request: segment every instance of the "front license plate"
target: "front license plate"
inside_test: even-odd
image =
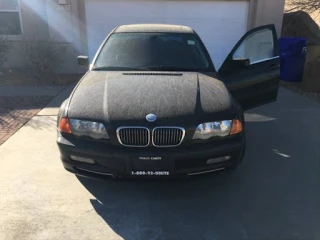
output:
[[[169,171],[133,171],[131,172],[132,176],[168,176],[170,175]]]

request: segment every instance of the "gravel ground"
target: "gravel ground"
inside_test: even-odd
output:
[[[302,84],[301,82],[295,83],[282,81],[281,80],[280,85],[292,91],[300,93],[300,94],[308,97],[309,98],[317,101],[320,102],[320,91],[319,93],[315,92],[306,92],[302,90]]]

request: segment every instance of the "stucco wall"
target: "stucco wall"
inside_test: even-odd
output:
[[[66,73],[70,73],[83,72],[83,69],[78,66],[76,57],[82,52],[81,47],[81,40],[79,26],[77,5],[77,0],[68,0],[68,4],[62,7],[58,4],[58,0],[20,0],[20,4],[22,23],[22,36],[9,36],[9,38],[13,44],[12,50],[8,56],[8,60],[5,67],[25,67],[27,64],[23,56],[24,52],[23,50],[25,41],[32,41],[36,39],[43,40],[48,40],[61,44],[67,48],[64,57],[65,60],[62,68],[57,70],[57,72]]]
[[[271,24],[275,24],[276,26],[277,31],[279,38],[281,35],[281,30],[282,26],[284,9],[285,5],[285,0],[251,0],[249,18],[248,27],[249,29],[263,25]]]
[[[8,56],[8,60],[5,67],[24,67],[26,64],[24,60],[23,53],[23,44],[24,40],[35,38],[42,39],[46,39],[49,33],[48,28],[46,12],[46,2],[42,0],[20,0],[20,7],[22,22],[22,35],[18,36],[11,36],[7,37],[12,41],[12,49]]]
[[[63,67],[59,70],[62,72],[77,72],[82,69],[80,69],[77,63],[77,56],[81,54],[81,40],[79,27],[79,17],[77,0],[68,0],[66,5],[59,5],[57,0],[46,0],[47,4],[46,10],[47,14],[49,32],[49,36],[53,41],[66,43],[68,47],[68,54],[65,55],[65,61]]]

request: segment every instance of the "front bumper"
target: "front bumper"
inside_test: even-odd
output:
[[[59,147],[61,159],[66,170],[79,175],[88,177],[121,176],[131,176],[133,171],[168,171],[171,176],[184,176],[201,174],[224,169],[238,164],[241,160],[245,143],[244,137],[241,134],[228,139],[215,141],[204,144],[196,144],[184,147],[168,148],[134,148],[120,147],[98,142],[85,141],[71,137],[66,137],[59,135],[57,141]],[[70,155],[88,158],[95,160],[95,164],[89,164],[71,160]],[[230,158],[220,162],[208,164],[207,161],[210,159],[216,159],[230,155]]]

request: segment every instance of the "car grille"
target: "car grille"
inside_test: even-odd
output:
[[[185,134],[185,130],[183,128],[171,127],[158,127],[153,129],[152,134],[152,142],[154,146],[159,147],[172,147],[180,145],[182,142]]]
[[[149,129],[144,127],[121,127],[117,129],[117,135],[119,143],[125,146],[132,147],[147,147],[150,143],[150,139],[152,138],[152,142],[153,146],[158,147],[172,147],[179,146],[182,142],[184,138],[185,134],[185,130],[183,128],[175,127],[157,127],[152,130],[152,137],[151,135]]]
[[[150,141],[150,133],[149,129],[142,127],[122,127],[117,129],[117,134],[118,140],[121,144],[125,146],[138,147],[145,147],[149,145]]]

